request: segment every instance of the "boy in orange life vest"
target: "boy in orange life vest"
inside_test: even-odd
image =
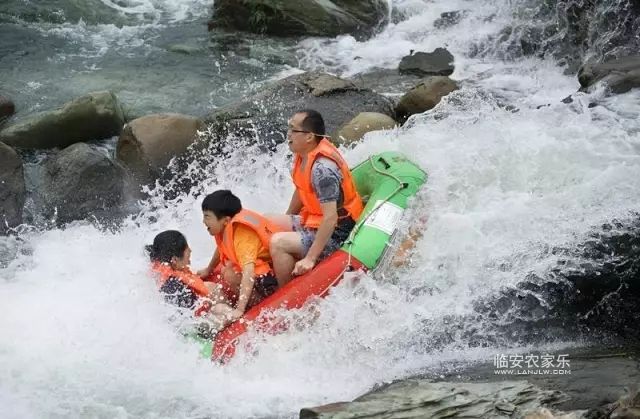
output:
[[[165,302],[184,308],[193,309],[197,316],[208,312],[210,308],[213,315],[228,315],[232,310],[227,304],[223,304],[219,288],[210,283],[206,283],[189,269],[191,250],[184,235],[174,230],[168,230],[158,234],[155,238],[152,245],[145,246],[152,263],[152,269],[158,276],[158,283],[159,289],[165,296]],[[212,306],[203,299],[210,299],[214,303],[219,303]]]
[[[289,281],[293,275],[301,275],[312,269],[317,262],[337,250],[348,237],[363,209],[363,203],[357,191],[347,163],[325,135],[325,125],[322,117],[316,110],[302,110],[293,115],[289,121],[288,132],[288,146],[294,154],[294,161],[292,176],[295,187],[286,215],[270,216],[270,219],[287,232],[275,233],[272,239],[271,250],[275,273],[281,285]]]
[[[278,285],[271,268],[270,264],[269,244],[273,233],[279,230],[260,214],[242,208],[240,199],[227,190],[218,190],[206,196],[202,204],[203,220],[208,231],[215,239],[217,248],[208,267],[199,272],[203,277],[211,274],[219,264],[222,268],[222,274],[224,281],[234,289],[237,295],[236,308],[231,314],[231,320],[235,320],[242,316],[246,310],[274,292]]]

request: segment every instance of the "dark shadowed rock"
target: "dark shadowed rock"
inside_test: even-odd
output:
[[[119,207],[123,201],[126,171],[121,165],[113,161],[103,152],[83,143],[79,143],[66,148],[45,162],[44,197],[46,205],[46,212],[50,215],[57,213],[56,221],[60,224],[93,216],[102,219],[110,219],[119,214]]]
[[[78,142],[97,140],[111,137],[119,134],[125,121],[122,109],[117,99],[113,93],[104,91],[91,93],[67,103],[57,110],[45,112],[30,116],[16,122],[0,131],[0,140],[11,146],[28,149],[62,148]]]
[[[443,97],[458,89],[457,83],[449,78],[443,76],[429,77],[406,93],[400,100],[396,108],[396,112],[397,116],[400,121],[405,120],[411,115],[424,112],[431,109],[437,105]]]
[[[432,53],[419,52],[403,57],[399,65],[399,71],[403,74],[415,74],[419,76],[436,75],[448,76],[454,72],[454,57],[449,51],[443,48],[436,48]]]
[[[309,108],[319,111],[324,116],[327,133],[334,136],[339,127],[348,122],[361,112],[376,112],[394,117],[393,104],[389,99],[368,89],[359,88],[349,81],[323,73],[311,72],[288,77],[273,84],[258,94],[236,103],[217,109],[211,113],[206,120],[218,134],[218,138],[226,138],[228,134],[247,139],[254,139],[269,146],[283,142],[286,137],[287,121],[298,110]]]
[[[0,95],[0,125],[7,119],[14,114],[15,110],[15,105],[10,99]]]
[[[300,0],[293,1],[275,0],[216,0],[214,4],[214,12],[213,17],[209,24],[209,28],[221,28],[280,36],[327,36],[331,37],[343,34],[349,34],[360,38],[370,36],[388,20],[388,2],[384,0]]]
[[[197,131],[203,127],[202,121],[197,118],[185,115],[175,114],[157,114],[141,117],[126,124],[118,140],[116,152],[117,157],[134,175],[142,183],[155,179],[172,158],[185,152],[197,137]]]
[[[445,12],[441,14],[439,18],[434,21],[434,27],[440,29],[446,28],[455,25],[461,21],[463,17],[467,14],[467,11],[451,11],[449,12]]]
[[[7,229],[19,225],[22,221],[22,215],[25,198],[25,182],[23,172],[23,165],[20,156],[10,147],[0,142],[0,234],[5,233]]]
[[[640,56],[631,56],[604,63],[587,63],[582,66],[578,73],[578,79],[582,87],[581,90],[587,90],[596,83],[600,81],[606,84],[612,93],[624,93],[636,87],[640,87]]]

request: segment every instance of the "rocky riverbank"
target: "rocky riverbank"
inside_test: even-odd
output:
[[[568,367],[562,369],[563,374],[554,374],[552,369],[548,375],[527,374],[519,375],[504,375],[495,373],[498,369],[494,363],[481,364],[473,367],[462,366],[440,376],[416,377],[382,386],[350,402],[342,402],[302,409],[299,418],[402,418],[406,417],[445,418],[501,418],[505,417],[531,419],[577,419],[640,418],[640,394],[637,389],[640,382],[640,355],[635,349],[625,350],[599,352],[593,350],[567,351]],[[510,369],[521,372],[525,369]]]

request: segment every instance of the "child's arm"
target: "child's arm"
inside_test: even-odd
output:
[[[245,312],[250,298],[253,291],[254,284],[255,268],[255,263],[248,263],[243,266],[242,278],[238,295],[239,293],[236,309],[233,314],[234,320],[242,316]]]
[[[214,252],[214,253],[210,262],[207,267],[203,269],[198,271],[197,273],[200,277],[204,278],[208,276],[214,271],[215,267],[219,264],[220,260],[220,256],[217,248]]]
[[[205,285],[209,291],[208,298],[210,299],[215,303],[219,303],[230,304],[226,297],[222,290],[222,286],[216,283],[206,282]]]

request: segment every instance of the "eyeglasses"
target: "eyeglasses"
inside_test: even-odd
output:
[[[294,128],[289,127],[287,130],[287,132],[296,133],[311,133],[310,131],[304,130],[292,129]]]

